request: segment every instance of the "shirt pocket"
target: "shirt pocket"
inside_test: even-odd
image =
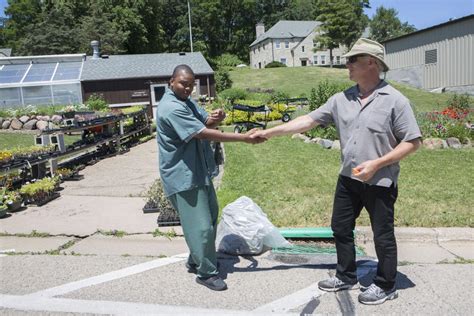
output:
[[[384,133],[388,130],[389,124],[390,112],[386,111],[377,110],[370,113],[370,116],[367,123],[367,127],[371,132],[380,133]]]

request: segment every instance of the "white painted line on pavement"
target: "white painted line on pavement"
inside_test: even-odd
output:
[[[281,298],[265,305],[263,305],[253,310],[253,311],[258,312],[275,312],[284,313],[290,310],[306,304],[313,299],[320,296],[322,293],[318,288],[317,282],[306,288],[289,295]]]
[[[126,277],[156,268],[181,261],[183,261],[187,258],[188,254],[180,254],[171,257],[158,259],[131,266],[123,269],[110,272],[104,274],[73,282],[65,284],[26,295],[23,297],[51,297],[63,295],[70,292],[83,288],[122,278]]]
[[[154,304],[124,302],[83,300],[74,299],[56,298],[34,297],[6,295],[0,294],[0,307],[28,311],[60,312],[117,315],[190,315],[197,316],[201,315],[205,316],[220,315],[263,315],[271,313],[256,313],[251,311],[244,311],[217,309],[209,309],[186,306],[177,306]],[[287,316],[292,314],[283,314]],[[272,313],[272,316],[277,314]]]

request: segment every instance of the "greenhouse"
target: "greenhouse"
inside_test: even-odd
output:
[[[0,58],[0,109],[11,108],[32,105],[51,105],[74,104],[82,103],[82,94],[80,78],[86,54],[74,54],[72,55],[59,55],[14,57]]]

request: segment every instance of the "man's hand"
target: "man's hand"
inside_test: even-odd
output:
[[[221,109],[218,109],[214,110],[210,113],[210,117],[213,121],[221,123],[220,122],[225,119],[226,115],[225,111]]]
[[[255,128],[251,130],[244,134],[245,136],[245,142],[255,144],[261,143],[267,140],[266,138],[257,136],[255,135],[262,131],[260,131],[257,129]]]
[[[352,174],[356,177],[364,182],[369,181],[379,169],[380,168],[378,164],[375,160],[369,160],[362,163],[356,167],[352,169]]]
[[[252,130],[248,132],[253,132],[250,135],[251,138],[254,139],[262,139],[267,140],[270,138],[266,135],[265,131],[256,129],[252,129]]]

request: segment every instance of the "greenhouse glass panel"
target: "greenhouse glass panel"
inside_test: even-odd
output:
[[[79,83],[77,84],[54,85],[53,84],[53,88],[54,104],[56,105],[78,104],[82,103],[81,91],[81,87]]]
[[[24,104],[27,105],[46,105],[53,104],[52,99],[51,90],[51,86],[33,86],[29,87],[23,87],[23,92]]]
[[[64,63],[60,63],[58,67],[54,76],[53,81],[66,80],[70,80],[79,79],[80,71],[82,66],[82,62],[66,62]]]
[[[23,81],[24,82],[50,81],[56,67],[56,63],[45,63],[41,64],[33,64],[32,65]]]
[[[0,83],[16,83],[20,82],[29,66],[29,64],[22,64],[20,65],[4,65],[4,66],[0,71]]]
[[[22,103],[21,100],[20,88],[3,88],[1,89],[0,90],[0,109],[10,108],[12,107],[21,106]]]

